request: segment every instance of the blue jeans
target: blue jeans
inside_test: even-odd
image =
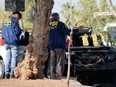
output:
[[[5,76],[7,74],[14,75],[14,70],[16,66],[16,62],[17,60],[19,47],[17,46],[9,45],[5,44],[6,51],[6,55],[5,66]]]

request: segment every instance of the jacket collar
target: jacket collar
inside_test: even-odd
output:
[[[13,22],[17,22],[19,21],[12,16],[9,16],[9,18],[11,18]]]

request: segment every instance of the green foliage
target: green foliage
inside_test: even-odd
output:
[[[79,5],[82,9],[83,10],[79,11],[81,18],[82,16],[83,22],[85,25],[85,26],[92,27],[93,27],[93,19],[94,21],[93,16],[94,12],[98,11],[97,7],[96,2],[95,0],[87,0],[85,3],[85,0],[80,0]]]
[[[23,14],[23,19],[24,27],[27,28],[32,28],[33,26],[33,20],[34,16],[33,11],[34,13],[34,9],[35,3],[34,5],[34,0],[25,0],[26,4],[25,5],[26,9],[25,7],[25,12],[21,13]]]
[[[64,4],[62,8],[62,12],[61,12],[64,19],[63,19],[69,27],[69,25],[71,25],[75,27],[82,25],[86,27],[92,27],[94,32],[95,32],[99,34],[102,32],[103,32],[103,28],[105,24],[110,22],[114,22],[116,19],[114,16],[103,16],[93,17],[94,13],[97,12],[102,12],[100,11],[104,12],[108,11],[108,7],[105,0],[100,0],[99,4],[97,4],[96,0],[80,0],[77,2],[77,6],[79,7],[77,7],[74,5],[72,5],[69,3]]]
[[[100,0],[100,4],[99,9],[101,11],[107,11],[108,7],[106,1],[107,0]]]
[[[63,5],[63,10],[61,12],[63,16],[64,21],[65,21],[68,26],[76,26],[78,21],[78,17],[77,19],[78,15],[77,17],[78,13],[75,6],[71,6],[71,4],[69,3],[67,3]],[[73,15],[73,16],[72,17],[72,15]]]

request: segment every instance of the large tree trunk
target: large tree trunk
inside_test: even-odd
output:
[[[116,17],[116,10],[114,8],[111,0],[106,0],[107,3],[110,10],[115,17]]]
[[[34,21],[34,25],[32,37],[30,40],[30,42],[28,46],[27,46],[25,59],[24,60],[22,63],[19,63],[15,70],[14,75],[15,73],[15,77],[16,77],[23,80],[28,79],[29,79],[43,78],[43,68],[44,64],[48,57],[48,51],[47,46],[49,31],[50,29],[48,27],[48,21],[51,14],[51,11],[53,7],[54,2],[52,1],[54,0],[35,0],[36,6],[35,16]]]

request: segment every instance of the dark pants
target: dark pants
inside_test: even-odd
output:
[[[44,75],[45,75],[45,77],[48,77],[48,74],[51,73],[49,72],[50,70],[49,70],[50,67],[48,66],[51,65],[49,63],[50,62],[50,51],[49,50],[48,59],[46,60],[46,62],[45,62],[45,67],[44,67]],[[49,72],[49,73],[48,73]]]
[[[50,73],[51,79],[57,78],[55,77],[61,78],[64,70],[65,54],[65,49],[53,49],[55,50],[50,50]]]

